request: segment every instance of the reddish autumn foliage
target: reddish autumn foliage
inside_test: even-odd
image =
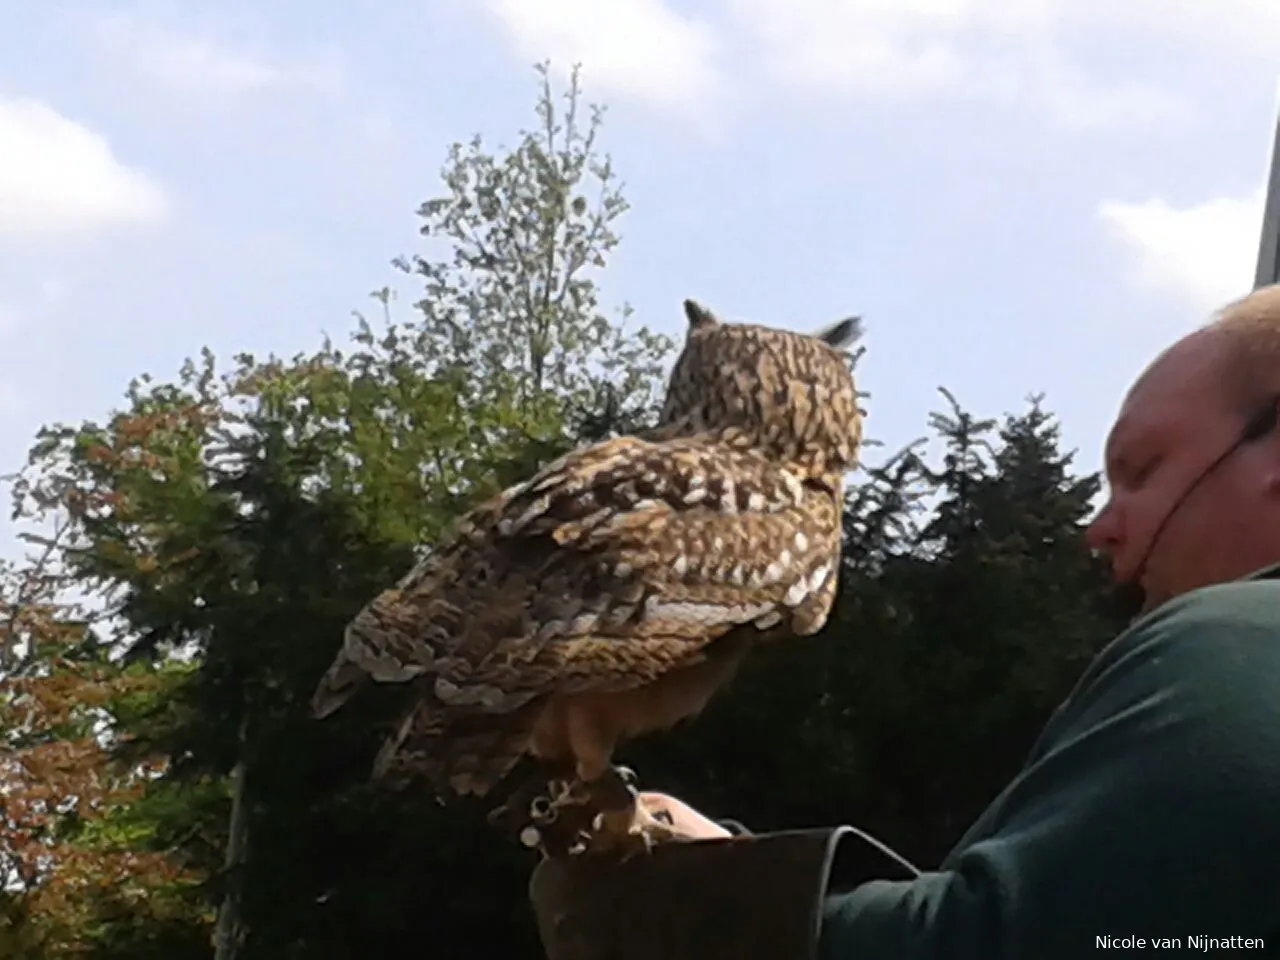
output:
[[[166,853],[147,849],[135,833],[112,822],[165,767],[162,756],[119,761],[116,751],[123,740],[113,724],[114,705],[155,694],[163,675],[149,669],[124,670],[95,648],[84,619],[72,604],[57,601],[58,580],[39,561],[0,569],[0,775],[0,873],[7,888],[4,915],[0,917],[0,956],[77,956],[103,902],[149,902],[147,910],[164,909],[164,898],[153,899],[157,893],[195,880]]]

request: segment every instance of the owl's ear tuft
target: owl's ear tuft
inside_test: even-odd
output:
[[[845,349],[861,338],[863,331],[862,318],[854,316],[842,319],[818,331],[814,336],[823,342],[836,349]]]
[[[716,326],[720,323],[714,314],[696,301],[691,299],[686,299],[683,303],[685,314],[689,322],[690,331]]]

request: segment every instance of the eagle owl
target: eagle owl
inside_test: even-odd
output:
[[[400,582],[374,599],[348,626],[341,649],[313,695],[313,712],[322,718],[337,709],[365,682],[413,685],[412,705],[379,754],[374,776],[424,774],[439,791],[486,796],[529,754],[540,769],[539,796],[521,795],[524,841],[549,851],[548,838],[559,830],[562,849],[602,848],[663,839],[662,826],[641,811],[627,773],[611,763],[617,744],[694,716],[731,677],[747,650],[762,638],[813,635],[826,621],[837,587],[844,477],[857,464],[862,417],[846,350],[862,333],[858,318],[845,319],[811,336],[750,324],[724,323],[694,301],[686,301],[687,339],[672,371],[659,425],[645,435],[619,437],[576,450],[475,508]]]

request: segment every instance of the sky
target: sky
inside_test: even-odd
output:
[[[871,435],[893,448],[923,434],[944,386],[980,417],[1021,411],[1029,394],[1043,393],[1082,469],[1097,470],[1105,433],[1128,383],[1159,350],[1251,286],[1277,101],[1280,4],[1273,0],[432,0],[359,5],[325,0],[217,3],[0,1],[0,398],[0,471],[17,469],[41,424],[106,417],[136,374],[167,376],[206,346],[225,359],[238,352],[293,354],[346,335],[372,289],[402,282],[388,261],[419,249],[415,208],[437,192],[448,145],[478,133],[497,147],[533,122],[537,62],[550,59],[558,75],[580,62],[585,97],[609,106],[603,136],[633,207],[621,221],[622,243],[602,282],[606,303],[631,303],[642,323],[680,338],[683,298],[694,297],[725,318],[810,330],[852,313],[864,317],[866,354],[858,369]]]

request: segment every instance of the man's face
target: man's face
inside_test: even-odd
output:
[[[1236,442],[1246,420],[1230,403],[1223,376],[1223,344],[1211,335],[1196,334],[1180,342],[1159,358],[1140,379],[1126,399],[1107,442],[1106,467],[1110,498],[1089,529],[1090,544],[1110,557],[1115,578],[1122,583],[1138,577],[1145,594],[1145,610],[1189,590],[1241,577],[1280,558],[1274,479],[1279,476],[1273,437],[1241,446],[1186,494],[1210,465]]]

